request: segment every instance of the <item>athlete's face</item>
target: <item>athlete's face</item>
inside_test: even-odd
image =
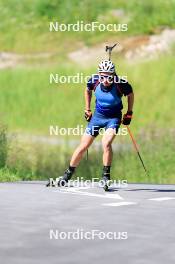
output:
[[[99,79],[101,83],[104,83],[102,84],[106,87],[110,86],[113,82],[114,75],[111,73],[109,73],[103,72],[99,74],[100,79]]]

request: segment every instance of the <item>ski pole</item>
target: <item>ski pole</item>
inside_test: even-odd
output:
[[[113,46],[106,46],[106,52],[110,51],[109,52],[109,60],[111,60],[111,54],[113,49],[117,44],[118,43],[114,44]]]
[[[88,150],[87,148],[86,155],[86,159],[88,162]]]
[[[86,159],[88,162],[89,155],[88,148],[86,151]],[[89,124],[89,121],[88,122]]]
[[[148,172],[142,159],[141,155],[140,155],[138,147],[132,133],[131,132],[130,128],[128,128],[130,127],[126,125],[127,129],[133,143],[135,149],[141,162],[144,169],[148,176]]]

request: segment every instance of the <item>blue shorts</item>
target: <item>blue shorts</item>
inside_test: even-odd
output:
[[[105,130],[109,128],[114,128],[116,131],[116,135],[117,133],[121,123],[122,114],[120,111],[117,116],[118,117],[112,117],[112,118],[104,116],[104,115],[96,111],[95,111],[91,119],[86,128],[85,133],[91,135],[95,137],[99,134],[99,130],[102,128],[106,129]]]

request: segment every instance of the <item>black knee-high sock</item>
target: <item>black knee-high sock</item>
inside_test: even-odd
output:
[[[103,168],[103,172],[109,173],[110,175],[110,170],[111,166],[104,166]]]
[[[73,174],[76,168],[77,167],[71,166],[69,166],[69,171]]]
[[[110,170],[111,166],[104,166],[103,169],[103,176],[105,176],[110,179]]]

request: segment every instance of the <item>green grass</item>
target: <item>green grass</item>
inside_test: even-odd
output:
[[[114,163],[113,174],[116,179],[118,175],[120,179],[121,178],[126,179],[130,182],[140,182],[165,184],[169,183],[170,184],[175,184],[175,169],[174,165],[175,159],[173,154],[174,150],[174,139],[168,134],[166,134],[166,137],[158,138],[154,138],[149,141],[139,140],[139,146],[140,152],[143,159],[146,167],[148,171],[148,174],[146,174],[136,153],[134,149],[131,151],[123,152],[114,155]]]
[[[88,0],[84,0],[80,1],[76,0],[70,2],[69,0],[62,1],[58,0],[24,0],[20,1],[16,0],[0,0],[1,23],[0,24],[0,50],[9,51],[13,51],[23,53],[29,52],[54,51],[60,54],[66,51],[61,48],[66,46],[69,51],[73,48],[77,47],[79,42],[83,42],[89,46],[98,42],[105,41],[110,37],[114,37],[143,34],[153,34],[157,29],[166,27],[175,28],[175,0],[144,0],[140,1],[134,0],[130,1],[122,0],[115,1],[105,0],[104,1],[98,0],[94,1]],[[48,28],[49,21],[57,21],[61,23],[74,23],[79,20],[88,23],[93,21],[97,21],[101,23],[128,23],[128,31],[124,33],[122,32],[81,32],[63,32],[49,33]],[[123,16],[114,16],[115,10],[123,10]],[[60,46],[60,42],[65,44]]]
[[[21,180],[19,175],[16,175],[18,174],[12,172],[12,171],[7,168],[4,168],[0,169],[0,182],[14,182],[19,181]]]

